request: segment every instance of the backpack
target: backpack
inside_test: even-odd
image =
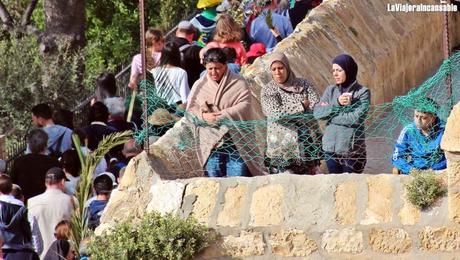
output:
[[[55,143],[54,143],[48,148],[49,152],[49,156],[56,157],[56,158],[60,158],[62,154],[61,149],[61,145],[63,138],[65,134],[65,130],[64,133],[62,133],[56,141]],[[55,148],[55,149],[53,148],[54,146]]]
[[[181,66],[184,67],[186,63],[185,62],[185,56],[184,54],[185,50],[192,46],[192,45],[188,43],[183,45],[179,48],[180,54],[180,56]]]

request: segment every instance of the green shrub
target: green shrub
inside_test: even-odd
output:
[[[118,259],[122,260],[141,259],[145,260],[150,259],[191,259],[203,249],[212,243],[215,238],[211,230],[197,223],[195,219],[189,218],[185,220],[177,216],[169,215],[162,216],[157,213],[152,213],[144,216],[136,225],[132,220],[119,223],[109,231],[100,236],[94,237],[90,243],[88,249],[91,259]]]
[[[424,209],[430,206],[440,197],[444,195],[448,191],[444,184],[437,176],[437,174],[430,171],[414,171],[410,173],[413,178],[413,180],[406,186],[408,199],[413,205],[418,207]]]

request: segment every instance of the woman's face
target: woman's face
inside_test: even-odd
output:
[[[163,50],[164,46],[164,40],[160,40],[158,41],[153,41],[152,46],[153,50],[156,52],[161,52]]]
[[[335,83],[339,85],[344,83],[346,80],[346,74],[344,70],[338,65],[337,64],[333,64],[332,69],[333,75],[335,82]]]
[[[205,65],[208,74],[211,78],[212,80],[216,81],[220,81],[225,73],[227,68],[227,65],[219,62],[210,62]]]
[[[271,64],[270,68],[272,76],[276,83],[281,84],[282,84],[287,81],[289,75],[287,69],[283,63],[278,61],[276,61]]]

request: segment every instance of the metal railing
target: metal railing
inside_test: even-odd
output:
[[[71,110],[74,114],[74,124],[77,126],[87,125],[87,120],[86,116],[89,109],[89,105],[92,99],[96,97],[96,93],[92,93],[91,95],[86,98]],[[7,150],[6,155],[7,172],[11,169],[14,161],[25,153],[27,148],[27,134],[17,143]],[[128,91],[128,84],[130,79],[130,75],[131,63],[125,67],[123,66],[121,71],[116,74],[115,78],[117,82],[117,86],[123,86],[117,90],[120,97],[126,98]],[[179,25],[177,24],[165,34],[165,39],[169,40]],[[191,14],[187,16],[186,20],[189,20],[198,13],[198,10],[194,10]]]

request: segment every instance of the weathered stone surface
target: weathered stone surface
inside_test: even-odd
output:
[[[420,233],[421,249],[425,251],[438,252],[451,252],[455,250],[460,250],[460,229],[456,228],[441,227],[439,228],[427,227]]]
[[[328,175],[320,180],[314,176],[287,175],[282,181],[284,189],[284,203],[283,212],[284,218],[283,225],[287,228],[301,230],[310,229],[329,224],[335,221],[334,218],[334,193],[336,185],[333,176]],[[328,203],[317,203],[321,201],[328,201]]]
[[[353,181],[347,181],[349,182],[342,183],[338,185],[335,194],[335,206],[336,220],[339,224],[344,225],[356,224],[357,204],[356,198],[357,192],[357,182]]]
[[[327,230],[323,233],[322,238],[322,247],[326,252],[331,253],[361,253],[363,250],[363,233],[354,229],[344,229],[342,230]]]
[[[258,256],[263,255],[265,248],[265,244],[263,240],[262,234],[259,232],[252,232],[242,231],[239,236],[227,236],[223,238],[223,242],[222,246],[221,246],[224,252],[224,255],[235,257],[243,257]]]
[[[410,251],[412,245],[412,241],[410,237],[407,232],[402,229],[394,229],[384,230],[375,228],[371,230],[369,235],[370,239],[369,243],[374,251],[382,253],[389,253],[396,254],[405,253]]]
[[[208,223],[211,214],[216,204],[217,195],[219,188],[219,183],[215,181],[208,179],[200,179],[195,182],[191,183],[187,185],[186,190],[185,196],[193,195],[197,196],[197,197],[193,205],[192,215],[201,223]]]
[[[239,225],[246,195],[247,189],[247,185],[239,185],[233,188],[228,188],[225,193],[225,197],[224,206],[222,210],[219,214],[217,221],[217,226],[230,226],[234,227]]]
[[[275,234],[271,234],[269,242],[271,246],[272,250],[274,254],[286,257],[290,257],[295,256],[300,257],[304,257],[309,255],[317,250],[317,246],[315,241],[307,236],[303,231],[295,230],[284,230]]]
[[[403,200],[403,206],[400,210],[398,214],[400,220],[402,225],[413,225],[419,222],[420,220],[421,214],[420,209],[419,209],[410,203],[410,202],[407,198],[406,189],[401,199]]]
[[[449,220],[450,220],[456,223],[460,223],[460,193],[456,192],[448,192],[448,210]]]
[[[460,162],[458,162],[452,161],[448,159],[448,165],[447,169],[448,179],[448,183],[449,187],[456,188],[460,188]]]
[[[283,220],[283,206],[284,190],[282,186],[278,184],[274,185],[271,185],[260,188],[253,193],[252,200],[250,208],[250,214],[251,218],[250,223],[251,226],[261,226],[280,225]]]
[[[460,128],[460,103],[457,103],[453,108],[448,118],[446,123],[445,130],[441,143],[441,148],[446,151],[451,152],[460,152],[460,131],[458,131]]]
[[[367,207],[365,211],[365,217],[361,224],[366,225],[388,222],[392,221],[392,214],[391,201],[392,197],[393,189],[390,182],[391,175],[378,175],[378,176],[367,177],[368,185],[368,200]]]
[[[151,186],[150,192],[151,194],[151,199],[147,207],[147,212],[157,211],[162,214],[171,213],[176,213],[180,210],[185,187],[185,184],[179,182],[171,181],[160,181]]]

